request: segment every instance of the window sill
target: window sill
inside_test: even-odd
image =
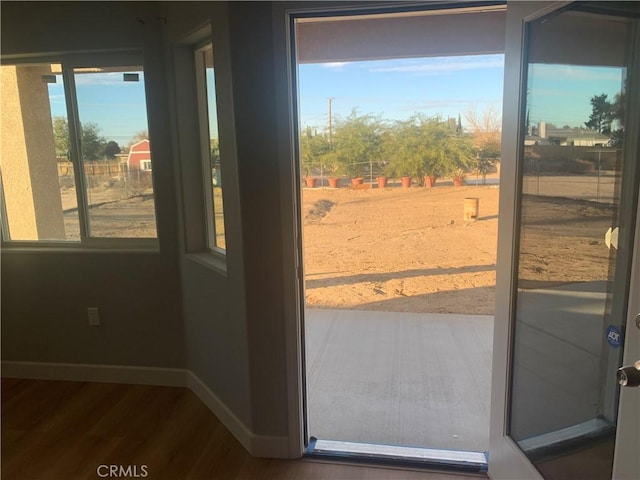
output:
[[[194,262],[204,266],[217,272],[226,277],[227,275],[227,271],[226,258],[221,255],[217,255],[214,253],[192,253],[186,255],[186,258]]]
[[[95,242],[92,241],[83,243],[79,242],[39,242],[20,241],[2,242],[2,254],[17,253],[121,253],[127,254],[130,253],[159,254],[159,244],[157,239],[130,239],[116,240],[112,239],[104,240],[101,239]]]

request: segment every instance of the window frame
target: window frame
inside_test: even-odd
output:
[[[67,251],[72,250],[95,251],[159,252],[159,235],[155,177],[152,167],[151,176],[154,194],[154,216],[157,236],[151,238],[119,237],[94,237],[89,235],[88,205],[87,189],[84,172],[84,161],[81,154],[80,134],[80,123],[74,72],[75,68],[130,67],[142,67],[142,71],[145,72],[143,52],[139,50],[118,52],[102,52],[37,56],[16,56],[12,55],[0,57],[0,64],[4,66],[21,66],[45,64],[59,64],[62,68],[61,74],[65,98],[67,119],[69,131],[69,142],[70,160],[74,168],[74,174],[80,234],[80,240],[11,240],[6,210],[3,184],[1,185],[0,208],[2,215],[0,232],[2,248],[8,250],[20,250]],[[145,113],[147,120],[147,128],[149,132],[149,121],[148,102],[145,100]],[[147,75],[144,75],[145,99],[147,99]],[[153,154],[150,161],[153,166]]]
[[[223,187],[223,209],[222,214],[224,226],[225,248],[219,247],[217,243],[217,234],[215,222],[216,209],[212,191],[213,179],[211,165],[210,127],[209,120],[209,91],[207,87],[205,53],[210,50],[213,57],[214,78],[215,80],[215,59],[213,43],[209,38],[195,45],[193,49],[195,65],[196,89],[200,147],[200,156],[204,202],[204,217],[205,230],[204,247],[207,252],[223,260],[226,258],[227,225],[225,212],[224,189]],[[217,119],[219,117],[217,86],[214,79],[215,104]],[[222,154],[219,169],[223,172]],[[218,127],[218,141],[220,146],[221,139]]]

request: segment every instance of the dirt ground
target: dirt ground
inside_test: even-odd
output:
[[[303,189],[306,301],[310,307],[416,312],[466,313],[492,314],[494,309],[495,271],[499,189],[495,186],[471,186],[457,187],[442,185],[432,188],[417,187],[358,190],[348,188],[332,189]],[[479,219],[474,222],[462,221],[465,197],[479,197]]]
[[[309,307],[392,311],[475,314],[493,314],[494,308],[499,189],[496,185],[455,187],[442,183],[434,188],[399,188],[356,190],[349,188],[331,189],[325,188],[303,189],[304,238],[306,302]],[[519,270],[521,288],[531,288],[580,281],[607,279],[610,252],[604,244],[604,233],[612,223],[613,210],[607,206],[588,201],[525,195],[523,201],[522,252]],[[464,199],[468,197],[479,197],[479,219],[474,222],[463,221]]]
[[[434,188],[402,188],[396,183],[386,189],[320,188],[303,188],[304,239],[306,302],[309,307],[393,311],[476,314],[493,315],[494,307],[499,188],[497,176],[489,179],[490,185],[453,187],[451,182],[442,181]],[[604,233],[614,223],[614,209],[607,204],[594,201],[594,180],[583,176],[555,176],[535,179],[535,194],[524,194],[522,202],[521,250],[518,288],[535,288],[567,283],[608,279],[613,252],[604,245]],[[153,196],[147,194],[124,200],[107,201],[90,209],[92,236],[152,237],[156,235]],[[479,198],[479,219],[473,222],[463,221],[464,199],[469,197]],[[65,216],[67,239],[79,239],[78,213],[71,208]],[[115,193],[95,191],[92,200],[111,200]],[[613,181],[601,187],[601,195],[613,199]],[[222,213],[217,211],[218,234],[222,235]],[[221,206],[220,191],[213,191],[217,207]],[[63,198],[70,207],[75,200],[67,193]],[[553,192],[560,192],[573,198],[552,197]]]

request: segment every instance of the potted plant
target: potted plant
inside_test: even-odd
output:
[[[453,134],[449,134],[443,141],[438,156],[438,168],[442,175],[451,178],[455,186],[460,186],[464,185],[466,174],[473,166],[475,157],[471,143],[471,138],[465,135]]]
[[[339,170],[341,174],[352,179],[353,185],[361,185],[364,181],[366,170],[372,163],[376,163],[380,160],[382,140],[381,136],[382,122],[380,118],[370,115],[361,115],[355,109],[344,119],[339,118],[335,123],[335,133],[333,137],[332,149],[340,166]]]
[[[438,176],[431,174],[433,175],[428,174],[424,176],[424,186],[427,188],[434,187],[436,183],[437,177]]]
[[[330,146],[325,135],[319,134],[308,127],[302,134],[300,139],[301,157],[301,164],[304,181],[306,186],[310,188],[314,188],[317,182],[317,178],[312,176],[312,172],[316,172],[322,164],[323,158],[330,152],[329,149]]]
[[[335,152],[331,151],[321,156],[320,159],[322,165],[324,173],[328,174],[328,183],[330,188],[338,188],[340,180],[338,174],[340,170],[340,164],[337,159]]]
[[[389,155],[392,159],[390,167],[394,175],[415,177],[419,185],[424,185],[428,187],[435,185],[436,178],[443,175],[449,169],[449,155],[447,145],[453,134],[448,123],[443,121],[439,116],[427,117],[421,114],[417,114],[405,121],[400,121],[396,123],[393,131],[392,140],[388,143]],[[404,178],[403,183],[407,187],[410,181]]]

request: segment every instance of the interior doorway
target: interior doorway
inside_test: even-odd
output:
[[[299,92],[300,194],[305,294],[304,327],[307,440],[314,451],[332,449],[364,456],[376,454],[404,460],[417,459],[486,467],[486,452],[489,447],[489,410],[499,182],[500,122],[504,36],[504,6],[459,9],[295,18],[296,86]],[[455,35],[471,26],[479,33],[474,38]],[[312,105],[321,102],[322,111]]]

